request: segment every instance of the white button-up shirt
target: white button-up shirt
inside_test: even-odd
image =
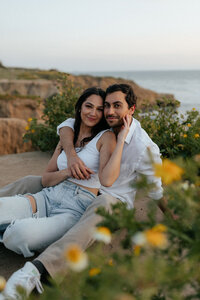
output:
[[[120,171],[120,175],[111,187],[100,186],[100,194],[109,194],[117,198],[126,203],[129,208],[133,208],[136,193],[136,189],[133,185],[141,174],[147,176],[148,183],[154,183],[154,188],[149,192],[149,196],[155,200],[159,200],[163,195],[163,191],[161,182],[160,178],[154,176],[154,172],[152,164],[152,161],[156,163],[162,163],[160,156],[160,152],[158,147],[151,139],[146,132],[141,126],[137,120],[133,118],[129,131],[124,144],[121,162]],[[59,135],[59,129],[63,127],[67,126],[73,129],[74,119],[69,118],[57,127],[57,132]]]

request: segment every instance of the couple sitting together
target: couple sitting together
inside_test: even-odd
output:
[[[125,84],[115,84],[107,88],[106,92],[99,88],[90,88],[84,91],[75,105],[75,119],[68,119],[58,126],[58,132],[60,140],[42,178],[38,176],[28,176],[0,189],[0,241],[9,249],[26,257],[34,256],[35,252],[42,252],[39,256],[31,262],[27,262],[24,267],[13,274],[8,281],[4,292],[0,295],[0,299],[16,299],[20,298],[16,288],[19,284],[24,288],[28,296],[35,287],[42,293],[42,283],[50,276],[54,278],[58,273],[65,275],[66,267],[63,254],[65,249],[71,244],[76,243],[84,250],[92,244],[93,240],[91,229],[101,221],[101,217],[95,213],[96,209],[101,206],[109,210],[111,205],[120,201],[126,203],[128,208],[133,208],[136,190],[132,185],[137,179],[140,174],[146,175],[149,183],[153,183],[154,187],[149,194],[151,198],[157,200],[160,207],[164,210],[166,209],[162,196],[163,192],[160,178],[155,177],[152,162],[161,163],[160,152],[158,147],[141,127],[140,123],[132,117],[136,104],[136,97],[131,87]],[[150,150],[152,158],[149,157]]]

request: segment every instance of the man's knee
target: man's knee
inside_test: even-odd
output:
[[[20,182],[25,185],[25,187],[27,190],[27,192],[34,193],[41,191],[42,187],[41,176],[37,176],[27,175],[29,176],[25,176],[22,180],[24,181]]]
[[[101,206],[105,208],[106,210],[111,211],[112,207],[112,205],[118,203],[120,200],[110,195],[101,195],[97,197],[96,201],[97,207],[101,207]]]

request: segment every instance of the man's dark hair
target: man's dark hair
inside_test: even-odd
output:
[[[135,105],[136,107],[137,98],[131,86],[127,84],[116,84],[109,86],[106,90],[106,97],[109,94],[119,91],[120,91],[126,95],[126,97],[125,98],[129,108],[130,108]]]

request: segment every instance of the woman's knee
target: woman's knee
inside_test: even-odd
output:
[[[16,220],[9,225],[5,231],[3,237],[3,243],[5,246],[7,248],[19,254],[23,254],[25,256],[31,256],[30,253],[27,255],[28,254],[26,250],[23,249],[28,249],[28,246],[31,241],[31,232],[29,226],[24,226],[23,222],[20,220]]]

